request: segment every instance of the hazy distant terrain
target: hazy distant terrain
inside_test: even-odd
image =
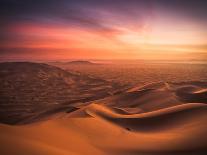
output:
[[[177,63],[173,61],[165,62],[160,61],[152,62],[148,61],[129,63],[131,62],[121,63],[112,63],[107,61],[103,61],[98,65],[85,65],[80,63],[76,64],[60,63],[53,64],[70,71],[75,71],[80,73],[97,77],[104,79],[110,80],[123,83],[128,85],[131,84],[132,86],[138,84],[144,84],[152,82],[173,82],[196,81],[207,81],[207,64],[205,63],[202,64],[198,63]]]
[[[86,66],[91,65],[98,65],[98,64],[88,61],[78,60],[80,61],[70,61],[62,64],[73,65],[82,65]]]

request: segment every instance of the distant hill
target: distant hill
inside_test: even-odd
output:
[[[85,61],[79,60],[81,61],[75,61],[67,62],[67,64],[76,65],[96,65],[96,63],[93,63],[89,61]]]
[[[49,65],[41,63],[21,62],[8,62],[4,63],[0,63],[0,122],[11,124],[18,123],[24,121],[29,118],[37,118],[44,115],[46,113],[51,113],[56,111],[60,111],[65,109],[70,110],[72,103],[82,102],[82,103],[100,98],[109,95],[111,91],[113,91],[116,85],[101,79],[98,79],[90,77],[69,72],[54,66]]]

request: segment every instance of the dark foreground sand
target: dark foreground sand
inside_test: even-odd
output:
[[[207,85],[203,82],[184,82],[182,83],[154,83],[139,87],[134,87],[116,95],[112,95],[103,99],[99,99],[83,106],[78,105],[76,109],[67,113],[61,112],[49,117],[49,119],[23,125],[12,125],[0,124],[0,154],[5,155],[66,155],[156,155],[192,155],[207,154]]]

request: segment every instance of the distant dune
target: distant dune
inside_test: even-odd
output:
[[[207,82],[196,81],[188,82],[154,82],[141,86],[125,87],[105,80],[67,72],[59,68],[44,64],[28,63],[4,63],[0,64],[1,96],[1,109],[0,140],[0,154],[8,155],[13,154],[20,155],[24,154],[39,155],[89,155],[93,154],[100,155],[207,155]],[[35,101],[30,97],[35,94]],[[62,95],[62,100],[55,100]]]
[[[72,61],[66,63],[69,65],[96,65],[98,64],[88,61],[80,60],[78,61]]]

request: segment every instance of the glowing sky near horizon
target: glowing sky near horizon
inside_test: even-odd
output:
[[[207,9],[207,2],[203,0],[185,0],[181,1],[177,0],[171,0],[167,1],[163,0],[115,0],[113,1],[107,0],[38,0],[34,1],[30,0],[0,0],[0,59],[3,60],[14,60],[18,59],[25,60],[46,59],[46,60],[69,59],[192,59],[204,59],[207,54],[207,23],[206,19]]]

